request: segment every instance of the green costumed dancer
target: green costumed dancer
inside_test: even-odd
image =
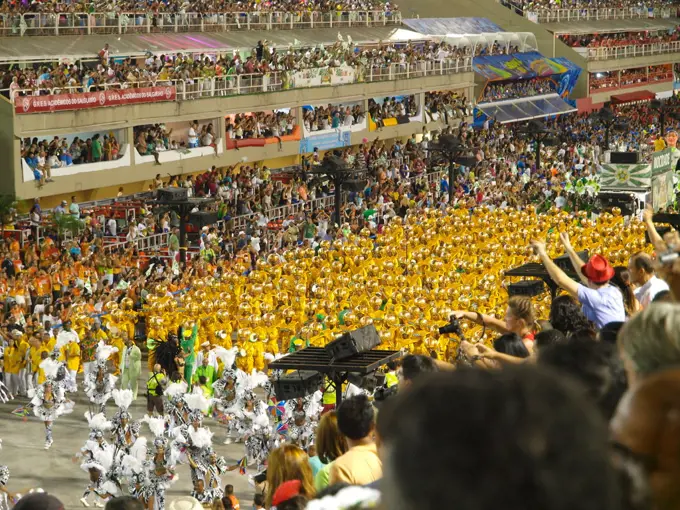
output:
[[[191,331],[183,328],[180,343],[181,348],[184,355],[185,364],[184,371],[184,380],[191,386],[192,379],[195,363],[195,344],[197,336],[198,326],[195,323]]]

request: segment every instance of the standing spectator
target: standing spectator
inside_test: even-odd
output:
[[[648,254],[640,252],[633,255],[630,259],[628,266],[628,270],[631,278],[631,282],[637,286],[634,292],[641,308],[649,306],[659,292],[668,291],[669,287],[667,283],[656,276],[652,259]]]
[[[109,51],[109,45],[107,42],[102,49],[98,54],[103,65],[107,65],[108,64],[110,52]]]
[[[71,196],[71,203],[69,207],[69,213],[77,219],[81,218],[80,217],[80,209],[75,196]]]
[[[99,139],[100,135],[98,133],[93,136],[91,149],[92,151],[92,161],[97,162],[101,161],[102,157],[102,145]]]
[[[342,402],[337,411],[337,419],[339,430],[347,439],[348,451],[334,461],[330,467],[329,476],[329,486],[342,481],[351,485],[366,485],[376,481],[382,477],[382,463],[378,456],[376,445],[373,438],[375,426],[375,412],[371,403],[366,395],[357,395]]]
[[[117,222],[115,218],[112,213],[112,215],[107,221],[106,225],[106,229],[109,235],[115,237],[117,234]]]
[[[188,137],[188,148],[197,148],[199,145],[199,141],[198,134],[199,132],[198,123],[195,119],[190,125]]]
[[[599,255],[592,256],[587,264],[580,259],[571,245],[567,234],[561,233],[560,238],[570,259],[583,284],[577,283],[556,265],[548,255],[544,242],[532,241],[532,246],[555,283],[581,302],[584,315],[595,324],[598,329],[611,322],[625,322],[625,309],[622,295],[620,290],[609,283],[614,276],[615,272],[613,268],[605,258]]]
[[[178,236],[179,232],[179,228],[173,228],[168,240],[168,245],[169,255],[172,262],[176,261],[179,253],[180,247],[179,238]]]

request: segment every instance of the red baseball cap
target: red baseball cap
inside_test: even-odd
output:
[[[605,258],[600,255],[594,255],[589,260],[581,269],[582,274],[591,281],[595,283],[604,283],[612,279],[615,273],[614,269]]]

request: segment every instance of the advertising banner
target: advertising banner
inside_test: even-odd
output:
[[[327,133],[308,137],[301,140],[300,145],[300,154],[313,153],[315,148],[321,151],[349,146],[351,143],[351,130],[346,128],[336,130],[331,133]]]
[[[557,81],[557,92],[563,99],[567,100],[574,89],[582,72],[582,69],[564,57],[558,57],[550,60],[564,66],[567,70],[563,73],[555,77]],[[573,102],[572,106],[575,106],[575,101],[571,101]]]
[[[15,98],[15,113],[20,114],[38,113],[84,109],[124,105],[129,104],[174,101],[176,97],[176,87],[148,87],[143,88],[112,90],[43,96],[23,96]]]
[[[473,67],[474,71],[490,81],[511,80],[515,80],[531,78],[539,76],[546,77],[567,72],[569,68],[555,60],[547,58],[536,52],[528,52],[509,55],[483,56],[473,58]]]
[[[359,82],[363,82],[363,72],[361,68],[354,68],[347,66],[342,66],[333,68],[315,68],[292,72],[284,73],[283,89],[304,88],[323,86],[334,86]]]

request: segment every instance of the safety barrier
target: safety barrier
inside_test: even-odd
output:
[[[535,23],[549,23],[602,20],[623,20],[657,18],[666,19],[677,16],[678,10],[677,6],[656,6],[652,5],[623,8],[557,8],[553,6],[539,7],[533,6],[525,7],[524,2],[517,2],[510,0],[496,0],[502,5],[513,10],[518,14],[525,17]]]
[[[35,89],[17,89],[11,92],[11,99],[14,103],[17,97],[39,95],[76,94],[87,92],[93,92],[97,89],[104,90],[114,90],[149,87],[174,87],[176,91],[176,100],[180,101],[211,97],[223,97],[286,90],[296,88],[308,88],[329,85],[325,84],[320,85],[313,82],[295,81],[291,79],[295,71],[282,71],[264,74],[242,74],[192,80],[162,80],[118,83],[108,83],[86,89],[82,87],[69,86]],[[472,71],[472,58],[466,57],[457,59],[424,61],[403,64],[395,63],[384,66],[373,65],[351,68],[354,72],[353,76],[344,76],[345,84],[355,83],[389,81],[439,75],[446,75]],[[0,93],[10,96],[10,89],[2,89]]]
[[[266,12],[160,13],[146,12],[42,13],[0,13],[0,36],[15,36],[19,37],[57,35],[106,35],[136,33],[218,32],[240,30],[278,30],[308,28],[341,28],[373,26],[393,26],[402,24],[402,17],[400,11],[386,11],[352,11]]]
[[[588,60],[597,61],[626,58],[645,57],[654,55],[680,52],[680,41],[673,41],[673,42],[623,46],[611,47],[587,48],[587,56]]]

